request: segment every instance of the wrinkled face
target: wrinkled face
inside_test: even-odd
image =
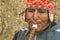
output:
[[[37,31],[41,31],[45,30],[48,26],[49,25],[48,18],[48,14],[47,9],[40,9],[42,8],[35,9],[31,8],[27,8],[25,13],[26,21],[26,23],[27,21],[31,29],[33,24],[37,24],[36,32]]]

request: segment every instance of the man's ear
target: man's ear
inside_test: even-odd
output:
[[[53,13],[49,13],[49,18],[52,23],[54,20],[54,14]]]

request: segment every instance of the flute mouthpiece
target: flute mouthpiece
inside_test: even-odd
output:
[[[37,28],[37,24],[33,24],[32,26],[33,28]]]

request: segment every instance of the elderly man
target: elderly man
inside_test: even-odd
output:
[[[25,11],[25,20],[28,24],[29,26],[26,28],[24,28],[16,33],[13,39],[14,40],[60,40],[60,25],[59,25],[55,23],[54,14],[54,4],[51,0],[50,2],[45,0],[27,0],[26,5],[27,7]]]

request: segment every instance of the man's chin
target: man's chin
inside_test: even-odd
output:
[[[36,29],[36,32],[43,32],[45,30]]]

